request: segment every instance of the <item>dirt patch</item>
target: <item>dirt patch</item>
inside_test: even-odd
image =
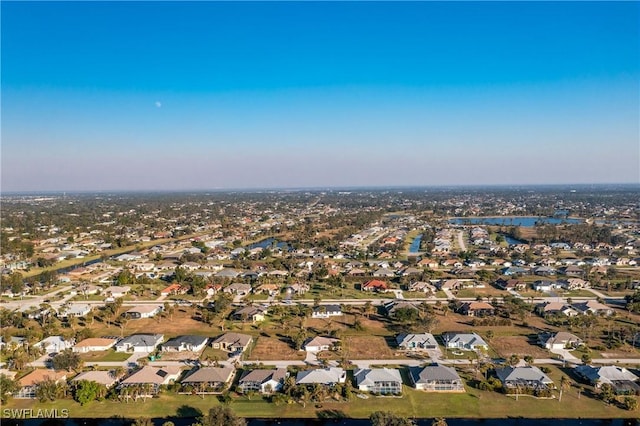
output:
[[[286,342],[278,338],[260,336],[257,340],[256,344],[248,358],[250,360],[303,360],[305,356],[305,352],[295,350]]]
[[[346,354],[349,359],[392,359],[396,358],[396,352],[390,346],[392,338],[388,337],[386,338],[382,336],[349,336],[345,338],[345,350]]]
[[[530,355],[536,358],[549,358],[550,354],[545,349],[530,343],[526,336],[502,336],[498,337],[495,337],[490,340],[489,344],[501,357],[506,358],[510,357],[512,354],[516,354],[522,358],[525,356]]]

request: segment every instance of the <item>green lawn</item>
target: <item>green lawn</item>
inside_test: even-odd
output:
[[[107,351],[92,352],[80,354],[81,359],[86,362],[115,362],[124,361],[131,357],[131,353],[120,352],[116,352],[112,350]]]
[[[349,402],[324,402],[320,404],[309,403],[305,409],[301,404],[295,403],[277,406],[258,398],[250,400],[244,397],[235,398],[230,406],[239,416],[253,418],[316,418],[325,414],[355,418],[367,418],[372,412],[383,409],[405,416],[421,418],[443,417],[452,418],[505,418],[514,416],[528,418],[629,418],[631,413],[605,404],[585,394],[578,398],[577,390],[573,388],[564,393],[562,403],[555,399],[537,399],[530,397],[520,397],[518,401],[497,392],[489,392],[467,387],[467,393],[425,393],[405,386],[402,398],[374,397],[364,400],[356,398]],[[126,404],[112,401],[92,402],[84,406],[70,400],[62,400],[51,403],[40,403],[34,400],[11,400],[5,408],[68,409],[72,418],[111,417],[118,414],[133,418],[140,417],[196,416],[219,403],[215,396],[202,397],[187,395],[165,394],[159,397]],[[559,372],[556,368],[551,374],[553,380],[559,380]]]

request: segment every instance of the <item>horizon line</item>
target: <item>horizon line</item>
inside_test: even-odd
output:
[[[587,187],[636,186],[640,188],[640,182],[618,182],[616,183],[550,183],[538,184],[534,183],[518,184],[451,184],[429,185],[358,185],[328,186],[272,187],[200,188],[168,189],[66,189],[44,190],[22,190],[0,191],[0,197],[7,195],[33,195],[44,194],[48,195],[61,194],[93,194],[116,193],[189,193],[195,192],[199,193],[214,192],[218,193],[231,192],[262,192],[285,191],[342,191],[367,190],[434,189],[465,189],[498,188],[507,189],[530,188],[571,187],[582,188]]]

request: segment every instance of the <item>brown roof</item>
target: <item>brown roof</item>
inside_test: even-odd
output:
[[[180,372],[180,368],[173,366],[158,368],[151,366],[145,366],[122,381],[123,384],[135,384],[142,383],[163,384],[167,384],[167,376],[174,375],[178,375]]]
[[[62,380],[66,379],[67,372],[62,371],[58,371],[47,369],[37,369],[29,373],[20,379],[19,382],[21,386],[32,386],[37,384],[45,380],[50,379],[55,381]]]
[[[223,383],[229,381],[235,370],[233,367],[227,366],[221,367],[204,367],[197,370],[193,371],[186,377],[182,381],[182,383]]]
[[[87,338],[76,344],[75,347],[79,347],[100,346],[108,346],[116,343],[118,339],[106,338]]]

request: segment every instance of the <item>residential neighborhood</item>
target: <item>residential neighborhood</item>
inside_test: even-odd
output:
[[[429,205],[418,195],[405,194],[404,213],[396,213],[397,206],[380,209],[383,194],[373,193],[375,204],[364,197],[321,192],[304,194],[275,210],[261,196],[235,204],[236,223],[213,220],[215,202],[175,201],[177,217],[157,219],[157,227],[133,226],[121,234],[123,253],[114,252],[113,226],[122,218],[151,217],[153,203],[117,213],[117,204],[110,206],[106,225],[88,226],[86,232],[66,232],[68,225],[42,226],[29,258],[17,251],[5,257],[1,302],[3,374],[16,388],[5,396],[9,405],[78,398],[78,390],[91,381],[104,390],[94,396],[125,404],[157,399],[194,398],[198,401],[261,401],[268,405],[287,401],[305,411],[314,405],[349,404],[354,395],[364,405],[386,397],[429,401],[439,394],[536,400],[542,411],[549,400],[564,401],[568,398],[584,407],[608,395],[608,416],[624,415],[637,399],[640,387],[640,269],[638,262],[640,226],[629,219],[630,205],[572,206],[583,215],[589,210],[592,228],[604,210],[615,212],[626,224],[611,227],[601,242],[581,240],[579,230],[548,225],[525,227],[468,223],[467,215],[527,213],[524,200],[496,203],[489,212],[477,209],[475,196],[458,194]],[[8,202],[6,225],[2,231],[18,250],[17,224],[10,219],[26,206],[56,210],[52,199]],[[56,254],[75,250],[83,256],[54,261]],[[65,396],[50,393],[51,382],[69,389]],[[356,230],[348,222],[358,216],[365,226]],[[67,261],[74,266],[58,268],[57,263]]]

